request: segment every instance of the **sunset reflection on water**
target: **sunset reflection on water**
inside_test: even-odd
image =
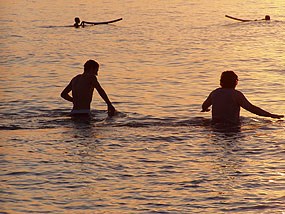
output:
[[[257,2],[223,1],[191,1],[179,0],[167,2],[161,0],[147,1],[84,1],[78,2],[60,0],[52,3],[45,1],[1,1],[1,72],[0,81],[1,111],[0,115],[1,161],[1,212],[14,213],[40,212],[69,213],[222,213],[226,212],[279,213],[284,212],[283,202],[284,170],[284,121],[259,117],[242,109],[241,126],[233,129],[218,129],[210,125],[210,113],[201,113],[201,104],[211,91],[219,86],[220,75],[223,70],[234,70],[239,76],[238,90],[242,91],[252,103],[276,114],[284,114],[285,93],[284,22],[284,4],[282,0]],[[72,77],[83,71],[83,63],[89,59],[95,59],[100,63],[99,80],[119,113],[117,117],[107,118],[105,102],[95,93],[92,105],[93,120],[88,121],[74,121],[68,115],[72,106],[60,98],[60,93]],[[75,29],[71,27],[75,16],[87,21],[104,21],[123,17],[122,21],[112,24]],[[258,19],[269,13],[273,21],[243,23],[225,18],[226,14],[241,18]]]

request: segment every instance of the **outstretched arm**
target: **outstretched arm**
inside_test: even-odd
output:
[[[238,103],[239,103],[241,107],[257,115],[266,117],[277,118],[279,119],[285,116],[281,115],[271,114],[271,113],[264,110],[250,103],[247,99],[242,93],[238,91],[237,96]]]
[[[212,92],[203,103],[202,106],[202,111],[200,112],[207,112],[211,110],[208,109],[212,104],[211,96]]]
[[[94,83],[95,85],[95,87],[97,91],[102,98],[106,103],[108,107],[108,114],[109,116],[113,116],[115,114],[115,110],[116,111],[108,97],[106,93],[97,80],[97,78]]]
[[[61,93],[61,97],[66,100],[72,102],[73,102],[73,98],[69,95],[69,93],[72,89],[72,88],[71,81]]]

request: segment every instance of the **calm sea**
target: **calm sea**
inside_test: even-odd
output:
[[[0,159],[1,163],[0,186],[0,213],[88,213],[105,214],[130,213],[285,213],[285,121],[260,117],[242,110],[241,126],[236,128],[219,128],[210,125],[210,113],[201,113],[201,104],[211,91],[219,86],[219,77],[223,70],[234,70],[239,76],[239,88],[252,103],[275,114],[285,114],[285,0],[252,0],[246,1],[230,0],[137,0],[64,1],[2,0],[0,10],[1,51],[0,68]],[[73,121],[68,115],[72,105],[60,98],[61,91],[75,75],[82,72],[84,62],[89,59],[95,59],[100,63],[99,80],[120,114],[113,118],[107,118],[105,104],[95,92],[92,107],[95,117],[90,121]],[[123,17],[122,21],[109,25],[102,25],[76,29],[64,26],[72,25],[75,15],[86,21],[105,21]],[[225,14],[245,19],[262,19],[267,13],[273,19],[269,22],[260,21],[243,23],[225,18]]]

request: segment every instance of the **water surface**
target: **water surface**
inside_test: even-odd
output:
[[[174,0],[167,3],[161,0],[147,1],[100,1],[95,3],[89,0],[79,2],[59,0],[55,2],[22,0],[1,3],[1,60],[0,91],[1,181],[0,212],[5,213],[231,213],[283,213],[285,200],[284,121],[260,117],[242,110],[241,126],[237,127],[213,127],[210,123],[210,113],[200,113],[201,104],[210,92],[219,86],[219,76],[223,70],[234,70],[239,76],[239,88],[252,103],[276,114],[284,114],[285,110],[285,45],[285,3],[280,0],[245,1],[198,1]],[[120,114],[113,118],[107,118],[106,105],[96,93],[92,105],[94,117],[91,121],[71,120],[68,114],[72,106],[58,96],[73,76],[82,72],[83,64],[87,59],[95,59],[100,63],[99,80]],[[86,21],[103,21],[123,17],[122,21],[109,25],[103,25],[76,29],[64,26],[72,25],[75,15]],[[261,19],[268,13],[273,21],[241,23],[225,18],[225,14],[247,19]]]

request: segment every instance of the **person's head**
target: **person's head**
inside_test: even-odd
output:
[[[75,20],[75,23],[79,24],[80,22],[80,21],[79,17],[75,17],[74,22]]]
[[[98,75],[99,65],[96,61],[92,60],[88,60],[84,65],[84,73],[87,74],[93,74],[97,76]]]
[[[232,71],[224,71],[221,75],[220,84],[222,88],[235,88],[238,82],[238,76]]]
[[[266,15],[265,18],[265,20],[270,20],[270,16],[268,15]]]

